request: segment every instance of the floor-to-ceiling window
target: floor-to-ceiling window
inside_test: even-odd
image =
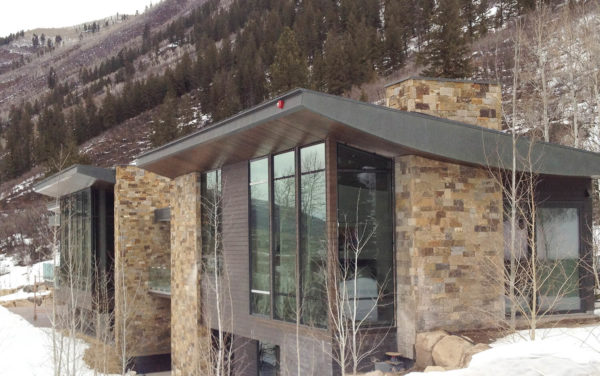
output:
[[[296,162],[294,150],[273,156],[273,266],[274,318],[294,322],[296,309],[296,260],[297,239],[296,188]]]
[[[271,276],[270,267],[270,215],[269,162],[269,158],[263,158],[250,162],[250,177],[249,181],[250,185],[250,212],[249,235],[251,255],[251,291],[250,308],[252,313],[261,315],[270,316],[271,312],[271,287],[270,280]]]
[[[219,169],[206,172],[201,175],[201,192],[200,196],[201,202],[201,218],[202,254],[203,270],[211,274],[221,271],[222,265],[222,240],[217,238],[220,236],[222,228],[222,215],[221,172]]]
[[[270,316],[276,319],[295,322],[300,312],[302,324],[326,326],[325,292],[324,281],[327,249],[325,219],[326,221],[325,148],[323,142],[251,161],[249,182],[250,214],[249,234],[250,238],[251,314]],[[300,300],[296,299],[299,291]]]
[[[579,285],[580,275],[579,270],[580,266],[580,234],[579,211],[578,207],[556,206],[542,206],[537,209],[536,234],[537,253],[538,263],[539,306],[540,310],[561,311],[573,311],[581,309],[581,303]]]
[[[92,230],[91,189],[86,189],[61,198],[60,206],[61,212],[61,225],[60,229],[61,233],[61,269],[61,283],[65,284],[69,287],[74,287],[91,291],[92,287],[91,282],[92,250]]]
[[[393,209],[392,160],[343,145],[338,145],[337,165],[338,217],[338,236],[339,266],[345,279],[338,288],[342,293],[341,297],[356,304],[345,304],[346,313],[358,320],[374,324],[389,324],[393,322],[394,303],[393,272],[394,257],[393,236]]]
[[[69,287],[75,287],[82,290],[93,291],[96,287],[94,283],[99,282],[103,283],[103,288],[112,289],[112,271],[114,247],[114,231],[113,216],[114,198],[112,190],[92,187],[61,197],[60,202],[60,240],[61,262],[59,283]]]
[[[322,327],[326,326],[327,318],[325,280],[327,273],[326,263],[327,257],[326,212],[325,147],[323,143],[300,149],[301,166],[300,187],[300,262],[302,305],[302,323]]]

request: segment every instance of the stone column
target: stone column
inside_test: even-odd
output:
[[[201,250],[201,234],[200,211],[201,207],[200,192],[200,173],[192,173],[175,178],[171,196],[171,298],[172,374],[185,376],[202,375],[200,358],[202,341],[200,280]]]
[[[478,168],[437,161],[417,156],[404,156],[396,159],[396,246],[398,307],[397,314],[399,351],[407,356],[411,355],[416,333],[435,329],[460,330],[488,327],[504,315],[502,274],[503,252],[502,193],[496,181],[485,168]]]
[[[149,271],[150,266],[168,266],[170,262],[170,231],[168,223],[154,221],[154,209],[169,206],[170,180],[150,172],[131,166],[118,166],[116,170],[116,183],[114,187],[115,265],[115,339],[120,350],[124,337],[127,344],[127,356],[134,356],[170,353],[170,303],[167,298],[154,296],[148,292]]]

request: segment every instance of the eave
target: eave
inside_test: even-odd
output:
[[[505,169],[512,164],[512,135],[497,131],[426,115],[402,111],[303,89],[296,89],[286,94],[139,156],[134,163],[141,168],[172,178],[196,171],[204,171],[238,161],[246,160],[331,137],[339,141],[359,147],[376,147],[378,153],[391,157],[406,154],[414,154],[463,164]],[[522,171],[534,171],[541,174],[564,176],[600,177],[600,154],[543,142],[532,143],[523,137],[517,140],[517,168]],[[276,105],[279,100],[285,101],[284,109],[279,109]]]

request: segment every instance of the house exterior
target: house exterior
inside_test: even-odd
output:
[[[364,340],[380,344],[378,355],[389,350],[413,359],[416,333],[437,329],[463,330],[487,327],[505,318],[507,305],[502,277],[506,257],[503,188],[493,171],[504,170],[512,164],[512,137],[501,131],[501,95],[499,86],[488,82],[412,78],[386,86],[386,106],[378,106],[302,89],[298,89],[140,156],[130,165],[110,170],[114,175],[115,340],[132,341],[139,357],[170,353],[173,375],[203,374],[208,332],[217,329],[217,298],[222,319],[220,328],[232,336],[234,373],[242,375],[293,374],[337,374],[338,366],[330,359],[335,347],[327,302],[334,286],[350,286],[359,298],[357,317],[365,322]],[[539,230],[540,257],[558,261],[569,277],[551,276],[559,284],[573,286],[567,295],[556,297],[550,289],[536,298],[555,313],[591,313],[593,309],[593,274],[581,265],[591,264],[592,178],[600,177],[600,155],[552,144],[529,142],[521,138],[516,146],[520,156],[517,165],[520,173],[534,172],[537,177],[536,193]],[[211,245],[218,244],[208,231],[207,200],[218,201],[219,260],[210,264]],[[37,185],[37,192],[61,197],[62,172]],[[332,283],[333,270],[340,265],[351,265],[356,272],[349,279]],[[126,296],[140,296],[134,316],[124,315]],[[170,290],[157,288],[152,276],[164,276],[170,269]],[[218,297],[210,277],[219,269],[220,290],[227,293]],[[120,317],[132,321],[126,333],[119,332]],[[103,182],[88,178],[85,190]],[[347,253],[358,244],[360,255]],[[560,232],[561,239],[549,239]]]

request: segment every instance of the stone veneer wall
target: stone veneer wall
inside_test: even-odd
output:
[[[417,156],[403,156],[396,158],[395,164],[397,293],[398,309],[397,314],[398,348],[405,356],[412,357],[416,333],[439,328],[450,330],[462,330],[488,326],[496,318],[504,316],[503,286],[489,282],[500,277],[503,253],[502,193],[494,178],[484,169],[437,161]]]
[[[201,298],[199,266],[201,262],[201,234],[200,211],[201,207],[200,192],[200,174],[192,173],[175,178],[171,198],[171,248],[172,252],[171,267],[171,304],[172,314],[171,318],[172,338],[172,374],[187,376],[201,375],[201,361],[203,338],[203,329],[201,323]]]
[[[115,335],[117,346],[121,346],[123,325],[127,325],[126,333],[127,347],[132,356],[169,353],[171,345],[170,330],[170,321],[171,309],[169,299],[153,295],[148,292],[149,266],[170,266],[170,229],[169,222],[154,222],[154,209],[169,206],[170,180],[133,166],[116,167],[116,183],[114,189],[115,249]],[[125,290],[121,278],[124,277]]]
[[[501,90],[499,85],[487,83],[481,83],[469,81],[440,81],[425,79],[409,79],[386,87],[386,106],[406,111],[423,113],[501,131]]]

